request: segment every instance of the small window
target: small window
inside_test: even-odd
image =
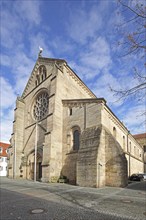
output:
[[[0,162],[3,162],[3,157],[0,157]]]
[[[72,115],[72,108],[70,108],[70,115]]]
[[[125,136],[123,136],[123,148],[125,151]]]
[[[143,148],[144,148],[144,152],[146,152],[146,145],[144,145]]]
[[[0,165],[0,171],[4,170],[3,169],[2,165],[1,167]]]
[[[116,139],[116,129],[117,128],[113,127],[113,135]]]

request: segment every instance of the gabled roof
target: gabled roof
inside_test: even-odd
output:
[[[75,79],[79,81],[80,83],[91,96],[92,98],[96,98],[96,96],[87,86],[79,77],[71,68],[67,63],[66,60],[62,59],[49,58],[43,57],[38,57],[38,58],[34,67],[27,83],[22,95],[22,99],[23,98],[30,92],[35,88],[32,88],[32,90],[30,86],[33,79],[33,78],[40,64],[54,63],[54,67],[56,65],[59,69],[59,65],[65,63],[65,64],[68,69],[72,74],[75,78]]]
[[[143,134],[136,134],[132,136],[136,139],[146,138],[146,133],[141,133]]]
[[[56,63],[60,64],[58,63],[63,63],[65,62],[66,64],[66,61],[62,59],[48,58],[42,57],[38,57],[38,58],[32,71],[28,81],[22,94],[22,98],[25,97],[25,96],[27,93],[29,89],[29,87],[33,79],[33,77],[37,70],[41,62],[42,65],[42,61],[43,62],[47,63],[54,62],[54,64]]]
[[[0,142],[0,146],[2,149],[2,153],[0,153],[0,156],[5,157],[9,156],[8,155],[6,151],[10,145],[10,144],[2,142]]]

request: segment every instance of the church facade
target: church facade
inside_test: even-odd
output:
[[[21,97],[18,97],[16,101],[16,107],[14,111],[13,132],[11,138],[11,144],[8,171],[9,178],[22,178],[26,179],[39,180],[43,182],[57,182],[62,178],[72,184],[83,186],[95,187],[112,186],[118,186],[122,187],[127,186],[128,176],[134,173],[143,173],[144,168],[143,155],[143,149],[133,137],[124,125],[114,114],[107,105],[105,98],[97,98],[92,92],[81,80],[70,67],[65,60],[59,59],[54,59],[39,57],[36,63]]]

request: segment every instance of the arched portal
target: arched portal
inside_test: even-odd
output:
[[[34,151],[32,152],[28,155],[27,166],[27,179],[34,180],[34,159],[35,155]],[[41,181],[42,175],[42,151],[39,149],[38,148],[37,154],[36,169],[36,179],[37,181]]]

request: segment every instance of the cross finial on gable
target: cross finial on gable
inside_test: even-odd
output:
[[[38,56],[41,57],[43,55],[41,55],[43,51],[43,47],[42,49],[39,45],[39,52]]]

